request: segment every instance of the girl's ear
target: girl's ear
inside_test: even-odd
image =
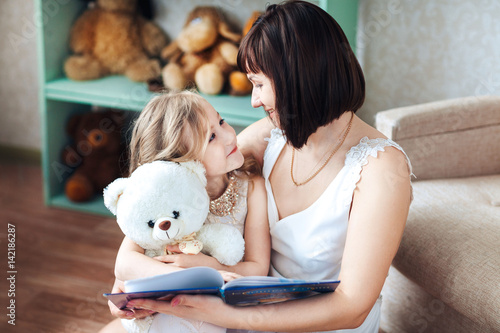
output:
[[[118,178],[106,187],[103,192],[105,206],[116,216],[117,214],[117,207],[118,201],[120,197],[123,193],[127,185],[129,178]]]
[[[205,172],[205,169],[202,163],[197,161],[188,161],[186,162],[182,162],[179,164],[197,175],[199,179],[203,184],[205,187],[207,183]]]

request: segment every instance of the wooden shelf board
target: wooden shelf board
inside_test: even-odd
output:
[[[146,84],[134,82],[123,76],[111,76],[100,79],[88,81],[75,81],[65,78],[61,78],[45,83],[45,95],[49,99],[95,105],[133,111],[141,111],[147,103],[155,94],[149,91]],[[246,126],[266,116],[265,112],[261,109],[255,109],[251,107],[251,96],[244,96],[240,97],[225,95],[202,95],[231,125]]]
[[[53,196],[49,201],[47,205],[61,208],[73,210],[100,215],[107,216],[113,216],[112,214],[104,205],[102,197],[96,197],[92,200],[88,202],[80,203],[76,203],[71,201],[63,194]]]

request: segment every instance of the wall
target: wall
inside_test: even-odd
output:
[[[364,106],[358,114],[368,122],[372,123],[376,112],[394,107],[468,95],[500,94],[500,3],[496,0],[360,0],[359,22],[357,44],[357,54],[364,69],[367,82],[367,98]],[[5,38],[0,39],[0,127],[0,146],[11,146],[38,150],[40,146],[36,47],[34,8],[33,1],[1,0],[0,5],[0,30]],[[252,1],[244,0],[205,0],[177,1],[175,7],[169,9],[162,0],[155,0],[157,16],[165,19],[162,25],[172,37],[183,23],[186,3],[192,5],[201,3],[221,6],[225,11],[235,13],[234,24],[242,25],[248,13],[255,8],[264,8],[267,0]]]
[[[40,150],[40,119],[38,111],[38,89],[36,28],[33,17],[34,13],[34,5],[32,1],[1,0],[0,5],[0,30],[3,34],[0,43],[0,146],[12,146]]]
[[[500,95],[500,0],[360,0],[357,40],[357,55],[364,69],[367,85],[367,94],[365,104],[358,114],[366,121],[372,123],[376,112],[390,108],[464,96],[479,95]]]
[[[0,149],[6,146],[34,150],[40,150],[40,119],[38,109],[38,82],[36,29],[38,24],[36,19],[33,0],[0,0],[0,30],[4,34],[0,42],[0,106]],[[201,5],[218,6],[227,16],[229,21],[234,28],[241,30],[253,10],[264,10],[268,3],[277,3],[281,0],[270,1],[266,0],[191,0],[187,1],[161,0],[153,0],[155,19],[171,39],[176,37],[184,24],[185,16],[194,6]],[[52,0],[47,2],[50,6],[46,9],[49,19],[51,15],[57,15],[57,8],[64,5],[70,1],[81,1],[79,0]],[[320,1],[311,1],[317,3]]]

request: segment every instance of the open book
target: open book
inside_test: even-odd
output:
[[[239,278],[224,284],[224,280],[217,270],[207,267],[192,267],[184,270],[146,278],[125,281],[125,293],[103,294],[120,309],[126,308],[126,304],[133,299],[146,298],[170,301],[176,294],[199,294],[216,295],[223,299],[227,304],[243,306],[248,305],[267,304],[308,297],[324,293],[333,292],[341,281],[306,281],[264,276],[252,276]]]

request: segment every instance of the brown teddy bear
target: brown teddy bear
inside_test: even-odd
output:
[[[166,36],[160,28],[137,13],[137,0],[97,0],[95,6],[85,11],[78,19],[72,28],[70,39],[70,49],[75,55],[69,56],[64,65],[64,69],[68,78],[76,80],[91,80],[114,74],[122,74],[134,81],[145,82],[149,79],[157,77],[161,74],[160,60],[152,58],[159,56],[161,51],[167,44]]]
[[[162,70],[162,77],[165,87],[172,90],[182,90],[194,83],[201,93],[214,95],[222,92],[230,74],[234,77],[231,81],[230,94],[241,95],[247,94],[252,90],[246,75],[236,70],[236,61],[238,50],[237,46],[242,36],[231,31],[228,25],[217,8],[209,6],[201,6],[195,8],[189,13],[184,26],[177,39],[163,49],[161,56],[169,62]]]
[[[124,112],[112,111],[102,111],[100,112],[89,112],[72,116],[67,124],[66,131],[74,143],[65,147],[62,154],[62,160],[67,166],[74,168],[74,172],[67,180],[65,186],[65,194],[71,200],[77,202],[89,201],[97,193],[102,193],[103,189],[111,182],[121,176],[125,168],[122,162],[126,161],[124,140],[122,140],[122,129],[125,122]]]

